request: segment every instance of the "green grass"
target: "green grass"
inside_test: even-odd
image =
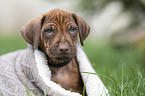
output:
[[[17,50],[26,48],[27,46],[26,42],[25,42],[21,36],[11,37],[1,37],[0,35],[0,55],[10,52],[15,51]]]
[[[92,42],[88,41],[84,43],[86,44],[85,45],[84,49],[98,75],[101,79],[109,91],[111,95],[112,96],[145,96],[145,70],[144,72],[145,66],[145,55],[143,51],[138,51],[138,50],[134,48],[118,49],[113,48],[110,44],[105,41]],[[0,37],[0,55],[13,51],[20,49],[23,49],[27,47],[27,43],[24,41],[22,37],[11,37],[3,38],[5,37]]]
[[[144,66],[145,62],[144,59],[145,55],[141,53],[145,53],[134,48],[118,49],[113,48],[107,41],[103,42],[100,42],[92,43],[88,41],[84,49],[97,73],[106,86],[112,96],[144,96],[145,94],[145,70],[144,72],[145,64]]]

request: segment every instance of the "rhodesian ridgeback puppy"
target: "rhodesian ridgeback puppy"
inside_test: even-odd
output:
[[[60,85],[64,88],[82,94],[84,85],[81,78],[78,66],[76,59],[76,53],[77,49],[76,49],[78,37],[79,38],[82,45],[84,45],[83,41],[84,41],[87,36],[88,36],[90,29],[89,25],[80,17],[75,14],[76,13],[69,12],[59,9],[55,9],[48,12],[38,16],[26,24],[22,29],[22,35],[26,41],[32,45],[34,49],[39,49],[43,51],[46,55],[48,60],[51,72],[52,80]]]

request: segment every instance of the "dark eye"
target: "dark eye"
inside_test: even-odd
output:
[[[71,27],[69,30],[69,32],[73,32],[72,33],[76,32],[77,29],[75,27]]]
[[[50,33],[50,34],[54,32],[55,31],[51,28],[44,30],[44,32],[49,33]]]

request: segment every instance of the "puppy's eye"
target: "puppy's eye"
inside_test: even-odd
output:
[[[69,30],[69,32],[74,33],[78,30],[74,27],[71,27]]]
[[[48,29],[44,30],[44,32],[51,34],[55,31],[51,28]]]

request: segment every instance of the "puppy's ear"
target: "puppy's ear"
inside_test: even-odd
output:
[[[26,24],[22,27],[21,32],[22,35],[25,40],[32,45],[34,49],[37,49],[39,44],[41,31],[41,22],[43,17],[44,16],[40,15],[36,17],[31,20]]]
[[[84,43],[83,42],[86,38],[90,32],[90,28],[88,24],[80,17],[78,16],[74,13],[72,13],[72,15],[75,21],[79,28],[78,27],[79,31],[80,41],[83,46],[84,46]]]

